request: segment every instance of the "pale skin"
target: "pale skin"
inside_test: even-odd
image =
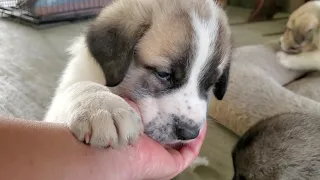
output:
[[[179,150],[167,149],[143,134],[136,144],[132,146],[120,149],[98,149],[90,147],[78,141],[72,134],[67,127],[62,124],[56,124],[44,122],[20,120],[4,118],[0,118],[0,141],[2,144],[0,150],[0,173],[1,179],[30,180],[45,180],[69,179],[86,180],[90,179],[95,180],[150,180],[171,179],[188,167],[197,156],[203,141],[206,129],[206,125],[197,139]]]

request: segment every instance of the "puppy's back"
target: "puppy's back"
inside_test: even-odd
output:
[[[298,17],[305,13],[309,13],[316,14],[319,19],[320,17],[320,1],[310,1],[306,3],[301,6],[293,12],[290,16],[289,21],[291,20],[295,20]]]
[[[238,179],[245,180],[294,180],[320,180],[320,117],[315,115],[298,113],[286,113],[269,118],[260,122],[247,131],[238,142],[233,152],[233,157],[235,172],[235,176],[234,180]]]

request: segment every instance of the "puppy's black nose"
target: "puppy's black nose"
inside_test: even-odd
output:
[[[199,134],[200,130],[198,126],[182,125],[177,125],[176,128],[176,134],[178,139],[181,140],[191,140],[197,138]]]

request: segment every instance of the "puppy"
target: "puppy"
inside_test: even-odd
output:
[[[280,42],[282,51],[278,52],[278,56],[281,64],[285,67],[290,69],[301,70],[320,70],[320,33],[319,29],[320,13],[320,1],[311,1],[306,3],[299,8],[291,14],[287,23],[285,32],[280,38]]]
[[[286,114],[277,115],[260,122],[248,130],[238,142],[234,149],[232,154],[235,174],[233,180],[320,180],[320,117],[309,114],[297,113],[284,113]]]
[[[88,28],[85,34],[79,37],[71,47],[71,59],[63,74],[59,85],[45,118],[49,122],[59,122],[66,123],[70,129],[80,141],[84,141],[94,147],[122,147],[134,143],[142,132],[164,145],[171,145],[189,142],[197,137],[206,120],[208,100],[214,94],[217,99],[222,99],[227,89],[230,63],[231,47],[231,35],[226,14],[213,0],[117,0],[103,10]],[[129,105],[123,98],[127,98],[138,106],[142,119]]]

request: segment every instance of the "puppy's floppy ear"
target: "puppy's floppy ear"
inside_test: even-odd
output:
[[[215,85],[214,92],[213,92],[215,96],[218,100],[222,100],[227,90],[229,79],[230,63],[228,63],[224,69],[222,73],[222,74],[218,80]]]
[[[104,9],[90,26],[87,32],[86,41],[88,49],[93,57],[101,67],[104,73],[106,80],[106,85],[111,87],[116,86],[123,80],[128,70],[130,64],[134,57],[134,49],[136,44],[148,27],[151,14],[149,14],[150,10],[139,3],[139,1],[115,1],[114,3]]]

